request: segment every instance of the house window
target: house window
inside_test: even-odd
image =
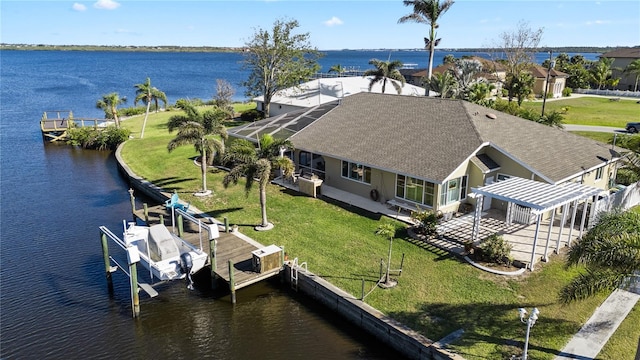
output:
[[[466,199],[467,187],[467,175],[454,179],[448,181],[443,184],[441,188],[440,199],[440,205],[446,205],[460,201]]]
[[[413,202],[430,206],[433,206],[435,184],[423,180],[405,176],[403,175],[397,175],[396,186],[396,197],[408,200]]]
[[[311,163],[311,155],[310,153],[305,151],[301,151],[299,155],[299,165],[301,166],[310,167]]]
[[[604,167],[601,167],[596,170],[595,180],[599,180],[602,179],[603,175],[603,173]]]
[[[371,183],[371,168],[360,164],[342,161],[342,176],[352,180],[369,184]]]
[[[511,176],[510,175],[502,174],[498,173],[500,174],[497,174],[497,181],[500,181],[505,180],[511,178]]]

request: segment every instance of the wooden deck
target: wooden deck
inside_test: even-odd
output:
[[[74,118],[72,111],[48,111],[43,113],[40,124],[43,140],[47,140],[51,142],[66,140],[68,135],[68,130],[72,128],[86,127],[103,128],[113,121],[105,119]]]
[[[268,272],[260,273],[253,270],[252,260],[253,256],[252,252],[263,247],[262,245],[242,234],[237,232],[224,232],[224,225],[218,224],[220,236],[217,240],[214,259],[215,265],[213,269],[217,277],[223,280],[234,291],[276,275],[280,272],[280,268]],[[207,231],[200,232],[198,226],[188,221],[184,221],[183,234],[182,238],[197,247],[202,246],[203,251],[211,255]],[[171,214],[162,204],[148,208],[146,217],[143,208],[135,211],[135,217],[150,224],[160,223],[160,214],[163,218],[165,226],[172,230],[172,223]],[[233,271],[234,283],[232,287],[229,269],[229,261],[233,262]],[[201,218],[202,222],[206,224],[213,224],[208,218]],[[179,232],[176,224],[175,233]]]

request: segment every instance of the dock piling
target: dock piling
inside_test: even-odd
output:
[[[227,217],[224,217],[224,222],[225,232],[228,233],[229,231],[229,222]]]
[[[230,277],[229,285],[231,293],[231,300],[232,304],[236,304],[236,291],[235,287],[234,270],[234,264],[232,260],[228,260],[229,272],[229,279]]]
[[[181,215],[179,212],[177,221],[178,223],[178,235],[179,237],[183,237],[184,235],[184,225],[182,213]]]
[[[216,290],[217,286],[217,273],[216,275],[217,268],[216,259],[217,261],[216,254],[217,241],[214,237],[209,240],[210,253],[211,279],[211,288]]]
[[[135,212],[136,212],[135,202],[134,191],[131,187],[128,191],[130,195],[130,198],[132,213],[134,223],[136,220]]]
[[[147,203],[143,203],[143,204],[145,223],[149,224],[149,214],[148,207]]]
[[[108,245],[107,238],[106,234],[101,233],[101,240],[103,256],[105,268],[105,274],[109,291],[109,293],[113,293],[113,285],[111,271],[111,267],[109,255]]]

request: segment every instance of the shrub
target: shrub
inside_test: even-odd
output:
[[[433,211],[425,210],[423,211],[419,210],[411,213],[411,219],[412,219],[419,223],[415,226],[416,233],[428,236],[434,235],[436,233],[437,219],[437,215]]]
[[[621,184],[627,186],[638,181],[640,181],[640,177],[633,169],[627,168],[621,168],[617,170],[616,183]]]
[[[69,130],[67,143],[74,146],[80,146],[86,149],[109,150],[115,150],[119,144],[125,141],[129,138],[131,131],[128,129],[118,129],[115,125],[111,125],[105,128],[83,127],[85,128],[74,128]]]
[[[485,261],[491,262],[499,264],[510,264],[512,260],[510,253],[513,247],[505,241],[503,237],[497,234],[492,234],[480,244],[480,248],[482,252],[482,256]]]
[[[562,92],[562,96],[565,97],[570,97],[572,93],[572,89],[568,87],[565,87]]]
[[[258,120],[263,119],[265,118],[265,114],[263,112],[256,109],[252,109],[242,112],[242,113],[240,117],[242,121],[254,121]]]
[[[120,109],[118,109],[118,112],[119,116],[123,116],[127,117],[144,114],[146,111],[146,106],[139,106],[137,107],[131,107]],[[155,110],[155,106],[153,103],[150,108],[150,112]]]

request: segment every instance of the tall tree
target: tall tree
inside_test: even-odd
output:
[[[598,62],[593,63],[590,69],[591,79],[598,87],[598,89],[602,89],[603,86],[606,86],[611,77],[613,69],[612,65],[613,65],[614,58],[609,58],[601,57]]]
[[[517,100],[518,106],[521,106],[523,100],[527,98],[533,91],[533,87],[535,83],[535,79],[531,73],[524,70],[514,74],[512,73],[507,74],[505,82],[505,87],[508,91],[508,95],[509,101],[515,97]]]
[[[122,104],[126,102],[126,97],[121,98],[117,92],[114,92],[106,95],[103,95],[102,99],[98,100],[96,104],[96,107],[103,110],[105,113],[105,118],[113,118],[115,122],[116,127],[120,129],[120,123],[117,109],[118,105]]]
[[[147,77],[146,81],[143,83],[135,85],[136,91],[136,97],[134,100],[134,106],[139,101],[145,102],[146,106],[146,110],[142,128],[140,138],[143,138],[146,125],[150,109],[151,102],[155,102],[156,113],[158,110],[158,100],[162,101],[166,107],[167,102],[167,98],[165,93],[161,91],[156,88],[151,86],[151,82],[149,77]]]
[[[638,83],[640,79],[640,59],[635,59],[637,60],[634,60],[624,69],[624,73],[629,74],[633,76],[635,76],[635,80],[634,91],[638,91]]]
[[[454,64],[456,59],[454,55],[452,54],[448,54],[443,57],[443,61],[442,64]]]
[[[281,156],[281,148],[287,148],[293,150],[293,145],[289,140],[281,139],[274,139],[270,134],[264,134],[260,137],[257,148],[252,142],[245,139],[235,139],[230,145],[225,155],[225,160],[230,162],[234,165],[223,179],[223,184],[226,189],[231,183],[237,184],[240,178],[246,177],[245,189],[247,196],[256,181],[259,183],[259,195],[262,217],[261,224],[255,229],[260,230],[267,230],[272,228],[273,224],[269,223],[267,219],[266,206],[266,189],[271,177],[271,170],[275,168],[281,169],[285,177],[291,177],[293,173],[294,167],[292,160],[287,157]]]
[[[523,79],[522,73],[526,71],[534,62],[534,55],[538,48],[543,32],[542,28],[535,30],[531,29],[528,23],[524,21],[520,21],[516,29],[512,32],[505,31],[499,35],[499,39],[494,46],[497,58],[503,58],[506,69],[506,76],[507,80],[503,87],[509,91],[508,101],[512,101],[515,93],[522,93],[523,88],[515,89],[510,88],[513,86],[521,86],[522,82],[513,80]]]
[[[401,94],[403,85],[404,87],[406,80],[399,70],[403,64],[399,60],[389,61],[384,61],[376,59],[371,59],[368,63],[376,68],[374,69],[370,69],[364,72],[363,77],[369,76],[373,76],[369,84],[369,91],[371,91],[375,83],[382,82],[382,93],[385,93],[386,84],[388,79],[394,87],[399,95]]]
[[[444,98],[450,98],[454,96],[457,91],[457,87],[458,85],[453,75],[448,70],[440,74],[434,74],[429,83],[429,89],[439,94],[439,97]]]
[[[439,43],[441,39],[437,37],[436,30],[439,26],[437,22],[442,15],[454,4],[454,0],[445,0],[441,2],[438,0],[404,0],[403,5],[413,7],[413,12],[400,18],[397,23],[414,22],[430,25],[429,37],[424,37],[425,47],[429,52],[429,59],[426,83],[429,84],[433,71],[433,61],[435,48]],[[429,86],[426,86],[426,91],[425,95],[428,95]]]
[[[296,34],[292,33],[299,25],[296,20],[285,21],[277,20],[274,24],[271,32],[261,29],[256,30],[252,39],[245,44],[246,48],[244,54],[243,68],[249,70],[248,80],[242,83],[246,90],[246,95],[250,97],[263,96],[265,114],[269,114],[271,100],[278,91],[295,86],[310,79],[320,68],[317,60],[321,57],[321,53],[309,43],[309,33]]]
[[[216,93],[214,96],[214,105],[223,110],[229,113],[229,117],[232,117],[234,110],[232,104],[232,99],[235,92],[232,85],[226,80],[222,79],[216,79]]]
[[[342,74],[346,72],[346,68],[339,64],[336,64],[332,66],[331,67],[328,71],[328,73],[333,73],[331,72],[338,74],[338,76],[342,76]]]
[[[585,265],[585,271],[572,280],[573,281],[561,290],[560,299],[564,302],[584,299],[602,291],[615,289],[619,287],[625,288],[640,282],[640,214],[632,211],[620,213],[607,213],[599,217],[597,224],[579,241],[573,244],[568,252],[567,265],[572,266],[580,264]]]
[[[487,100],[491,93],[495,89],[495,85],[492,84],[486,81],[482,80],[474,83],[469,86],[466,96],[468,101],[479,104],[485,106],[489,104]]]
[[[456,59],[454,63],[454,67],[450,70],[457,82],[458,86],[458,98],[467,99],[470,87],[479,80],[476,75],[482,71],[482,65],[480,61],[475,59]]]
[[[176,137],[169,142],[167,148],[170,152],[183,145],[194,145],[195,150],[200,154],[202,185],[201,193],[208,193],[206,179],[207,169],[208,165],[212,164],[215,156],[225,152],[224,141],[228,137],[227,132],[222,122],[226,117],[226,113],[220,109],[208,110],[204,112],[200,112],[195,106],[186,100],[181,99],[176,102],[176,106],[185,112],[182,114],[175,115],[169,118],[168,125],[169,132],[179,129]]]

